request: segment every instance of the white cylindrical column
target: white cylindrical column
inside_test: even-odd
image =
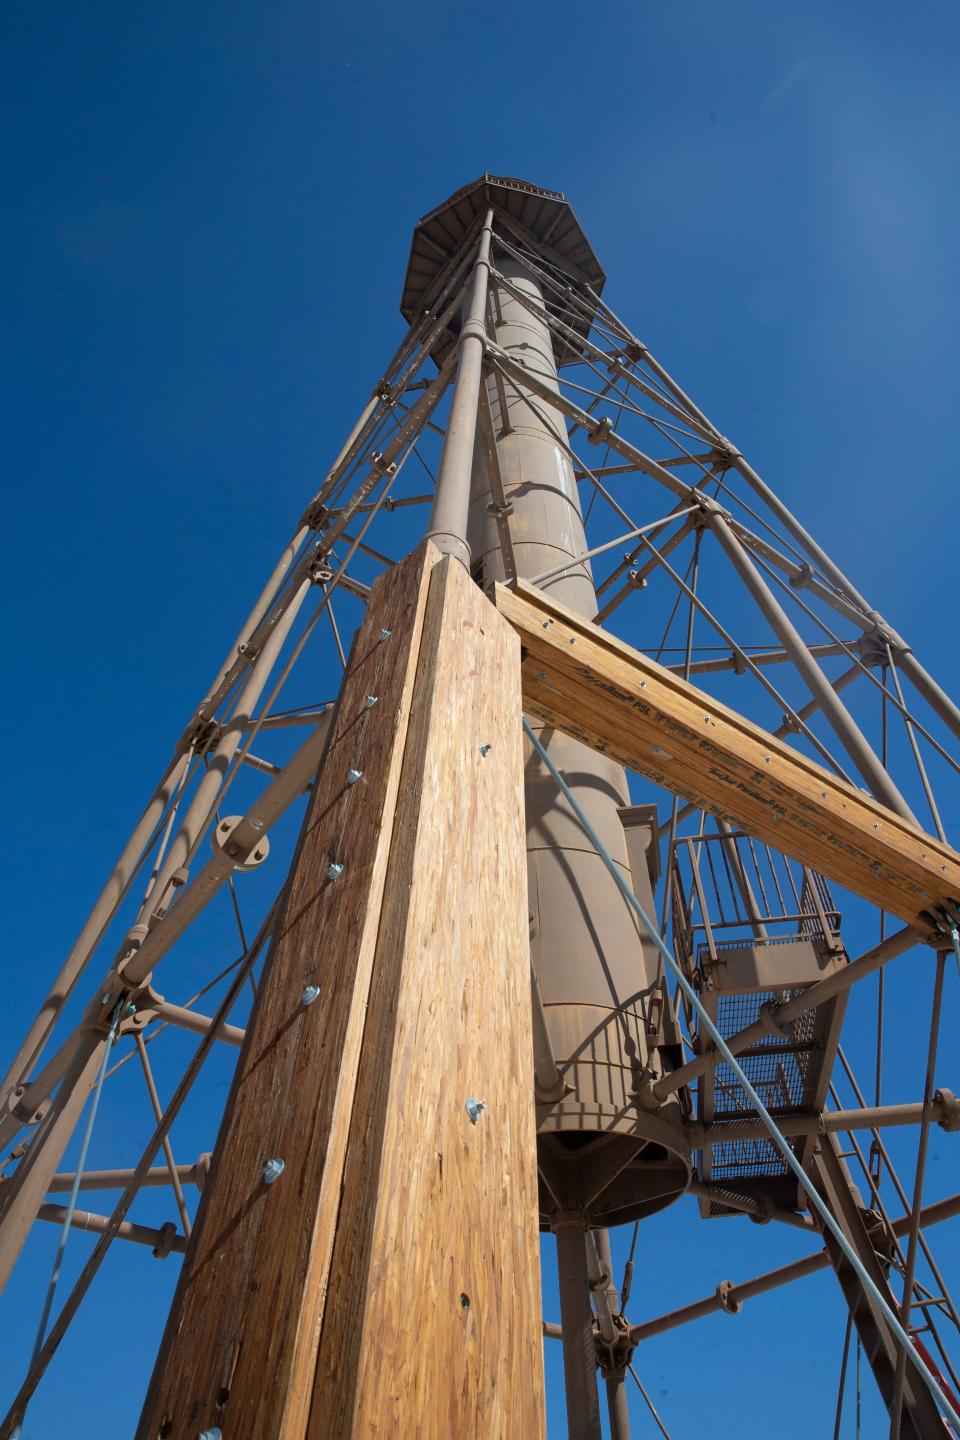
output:
[[[603,1133],[637,1137],[637,1153],[612,1187],[591,1206],[589,1194],[567,1195],[567,1201],[613,1223],[661,1208],[685,1188],[688,1149],[677,1125],[679,1105],[652,1116],[638,1114],[630,1093],[640,1073],[648,1064],[657,1072],[660,1062],[642,1015],[658,970],[656,951],[641,939],[636,918],[544,766],[528,748],[525,778],[531,948],[553,1051],[570,1094],[541,1113],[541,1145],[552,1145],[561,1157]],[[517,573],[528,578],[570,563],[565,573],[545,582],[543,589],[588,618],[597,608],[581,512],[562,414],[512,381],[489,374],[485,382],[491,411]],[[647,866],[632,874],[620,809],[631,804],[623,768],[572,739],[533,722],[540,738],[613,857],[647,909],[654,908]],[[510,256],[495,262],[516,295],[491,278],[493,335],[497,345],[558,390],[556,363],[549,326],[520,299],[542,312],[545,300],[535,276]],[[475,449],[468,535],[474,577],[485,585],[505,577],[496,522],[488,509],[492,501],[484,445],[479,440]],[[644,1156],[657,1160],[657,1172],[645,1168]]]

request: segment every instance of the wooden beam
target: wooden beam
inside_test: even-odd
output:
[[[292,869],[284,914],[268,957],[138,1434],[142,1440],[192,1440],[205,1429],[261,1440],[388,1434],[542,1436],[536,1185],[519,719],[519,646],[510,630],[463,572],[427,544],[377,581],[349,660],[326,755]],[[340,1355],[335,1394],[322,1389],[328,1356]],[[463,1106],[473,1092],[489,1106],[474,1127]],[[266,1186],[263,1166],[271,1157],[284,1161],[280,1177]],[[488,1421],[500,1405],[509,1414],[501,1429]],[[306,985],[319,986],[319,997],[303,1005]]]
[[[955,851],[716,700],[529,585],[495,586],[495,605],[514,627],[523,645],[522,679],[525,710],[781,851],[894,914],[930,937],[938,933],[931,913],[960,897],[960,857]]]

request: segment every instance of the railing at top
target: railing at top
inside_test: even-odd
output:
[[[768,942],[803,937],[832,949],[839,948],[840,917],[823,876],[790,859],[743,832],[727,830],[675,839],[670,856],[670,874],[673,939],[677,958],[691,976],[698,969],[701,949],[711,962],[717,960],[720,947],[734,943]]]

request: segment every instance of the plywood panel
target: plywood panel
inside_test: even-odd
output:
[[[529,712],[804,863],[925,932],[934,933],[930,912],[960,896],[960,857],[956,852],[725,706],[537,590],[519,581],[514,587],[495,586],[495,606],[514,627],[524,647],[522,674],[524,706]]]
[[[326,755],[295,859],[285,912],[268,955],[202,1201],[138,1434],[144,1440],[194,1440],[201,1431],[217,1426],[229,1440],[303,1436],[335,1223],[385,877],[431,569],[439,553],[425,546],[377,582],[352,650]],[[269,1188],[262,1183],[263,1163],[272,1156],[284,1159],[284,1173]],[[304,1008],[300,998],[307,984],[319,985],[320,997]],[[336,881],[326,879],[331,860],[345,865]],[[362,782],[345,784],[350,768],[363,770]],[[378,696],[373,708],[364,708],[366,695]],[[381,626],[393,633],[381,641]]]
[[[536,1180],[518,641],[461,567],[447,559],[434,570],[392,849],[356,1099],[308,1433],[312,1440],[415,1436],[420,1440],[539,1440],[544,1430]],[[482,1099],[486,1107],[475,1124],[466,1113],[467,1098]]]

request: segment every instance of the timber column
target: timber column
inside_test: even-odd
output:
[[[216,1428],[225,1440],[369,1440],[393,1435],[432,1440],[542,1440],[544,1413],[523,823],[519,642],[459,564],[427,543],[378,582],[354,644],[279,925],[262,980],[138,1435],[144,1440],[189,1440]],[[283,1165],[270,1183],[270,1160]],[[320,993],[305,1005],[307,985]]]

